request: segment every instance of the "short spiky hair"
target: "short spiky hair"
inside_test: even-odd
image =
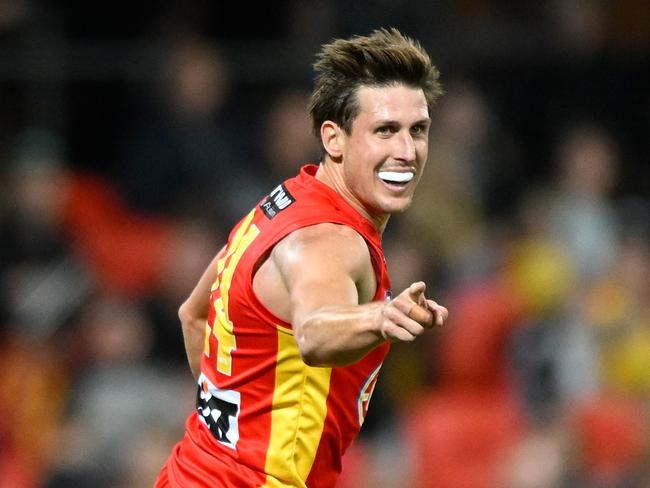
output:
[[[418,42],[403,35],[396,28],[386,29],[374,30],[369,36],[355,36],[349,39],[339,39],[323,46],[313,66],[316,73],[314,90],[310,99],[309,110],[315,135],[319,137],[321,124],[328,119],[335,122],[349,134],[354,120],[359,111],[357,92],[361,86],[386,86],[400,83],[411,87],[423,89],[429,110],[442,93],[437,67],[433,66],[428,55]]]

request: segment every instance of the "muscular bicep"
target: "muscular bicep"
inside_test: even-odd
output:
[[[349,227],[333,224],[321,224],[296,231],[279,243],[274,250],[272,256],[280,272],[289,297],[289,313],[293,326],[299,325],[308,314],[326,307],[344,305],[355,305],[368,300],[373,294],[376,286],[368,247],[362,237]]]

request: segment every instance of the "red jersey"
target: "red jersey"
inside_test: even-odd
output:
[[[188,487],[333,487],[341,468],[341,458],[362,425],[381,365],[389,349],[388,343],[381,344],[356,363],[343,367],[310,367],[303,362],[293,335],[292,326],[272,314],[257,298],[252,287],[254,272],[276,243],[296,229],[324,222],[335,223],[352,227],[364,238],[370,251],[377,280],[377,290],[373,300],[383,300],[390,296],[390,286],[378,231],[335,191],[315,178],[317,165],[306,165],[298,175],[278,186],[236,226],[230,234],[225,253],[218,263],[218,276],[212,287],[210,312],[206,332],[196,410],[187,421],[185,437],[174,449],[161,476],[168,479],[171,486]]]

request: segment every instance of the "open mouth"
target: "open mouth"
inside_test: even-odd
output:
[[[385,183],[391,186],[394,186],[402,188],[408,185],[409,182],[414,178],[415,174],[413,171],[400,172],[394,171],[378,171],[378,177]]]

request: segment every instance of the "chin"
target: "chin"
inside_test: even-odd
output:
[[[388,202],[381,206],[382,213],[383,212],[390,214],[402,213],[410,207],[412,200],[410,197],[408,200],[404,200],[396,201],[388,203]]]

